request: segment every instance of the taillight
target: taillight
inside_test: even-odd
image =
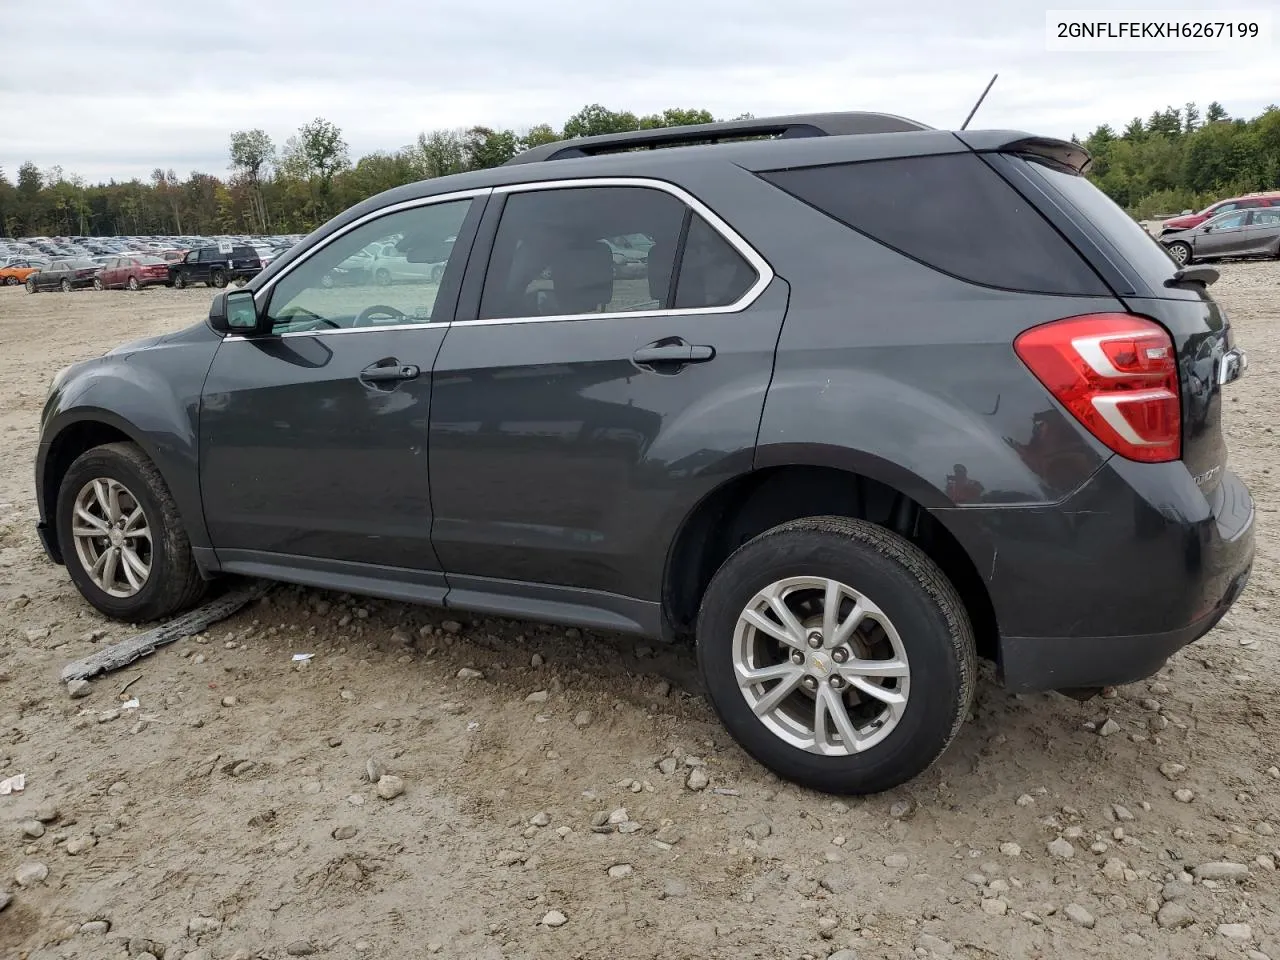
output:
[[[1177,460],[1181,452],[1181,429],[1177,358],[1171,338],[1161,326],[1147,319],[1127,314],[1110,313],[1072,317],[1031,328],[1015,339],[1014,350],[1031,371],[1092,434],[1117,454],[1137,461],[1158,462]]]

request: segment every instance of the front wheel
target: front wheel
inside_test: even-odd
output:
[[[130,277],[127,284],[129,290],[136,292],[141,288],[136,277]]]
[[[95,291],[101,291],[105,289],[102,279],[99,277],[95,277],[93,281],[93,287]]]
[[[12,275],[5,278],[5,285],[16,285],[20,282],[17,277]]]
[[[1184,266],[1190,263],[1192,259],[1192,252],[1190,246],[1184,242],[1175,242],[1168,245],[1168,249],[1170,254],[1177,263]]]
[[[187,281],[185,275],[179,271],[175,276],[173,282],[173,286],[177,289],[184,289],[187,285]]]
[[[227,284],[226,274],[220,270],[215,270],[210,273],[210,277],[208,282],[209,286],[219,288],[224,288]]]
[[[28,294],[34,294],[38,292],[38,288],[34,279],[28,279],[25,284],[25,289]]]
[[[200,575],[176,505],[160,473],[138,447],[129,443],[114,443],[91,449],[75,460],[61,482],[56,509],[57,538],[69,573],[78,590],[93,606],[110,617],[131,622],[144,622],[163,618],[193,606],[203,594],[205,584]]]
[[[756,759],[784,778],[813,789],[840,794],[872,794],[900,785],[928,769],[955,737],[971,705],[976,672],[975,643],[966,611],[952,584],[930,558],[910,542],[874,524],[840,517],[817,517],[785,524],[763,533],[737,550],[714,576],[703,599],[697,626],[698,665],[714,708],[733,737]]]
[[[71,292],[73,288],[71,281],[67,278],[61,279],[60,287],[61,291],[65,293]]]
[[[390,286],[392,282],[392,278],[390,272],[384,268],[376,271],[374,277],[376,285],[385,286]]]

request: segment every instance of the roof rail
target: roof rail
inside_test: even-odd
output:
[[[813,137],[931,130],[927,125],[895,115],[869,112],[837,112],[791,115],[642,130],[571,139],[538,146],[517,155],[506,163],[513,164],[586,157],[634,150],[711,143],[727,140],[774,136],[785,138]]]

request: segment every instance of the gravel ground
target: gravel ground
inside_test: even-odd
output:
[[[74,700],[57,680],[62,665],[132,631],[98,617],[42,554],[34,535],[31,464],[45,386],[58,367],[122,341],[197,321],[210,300],[207,289],[29,295],[0,288],[0,780],[23,772],[26,791],[0,798],[0,956],[30,958],[281,958],[292,956],[423,958],[809,958],[1280,957],[1280,776],[1275,586],[1280,547],[1275,531],[1280,263],[1228,264],[1216,288],[1253,363],[1227,404],[1233,464],[1259,500],[1259,556],[1250,588],[1224,624],[1150,680],[1082,705],[1054,694],[1012,698],[985,676],[972,719],[933,771],[894,793],[849,803],[796,789],[769,775],[728,741],[699,692],[691,650],[615,637],[280,587],[232,619],[92,684]]]

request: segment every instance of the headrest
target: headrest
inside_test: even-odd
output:
[[[614,269],[611,249],[602,241],[590,241],[562,248],[551,256],[549,266],[554,296],[555,314],[591,313],[613,300]]]

